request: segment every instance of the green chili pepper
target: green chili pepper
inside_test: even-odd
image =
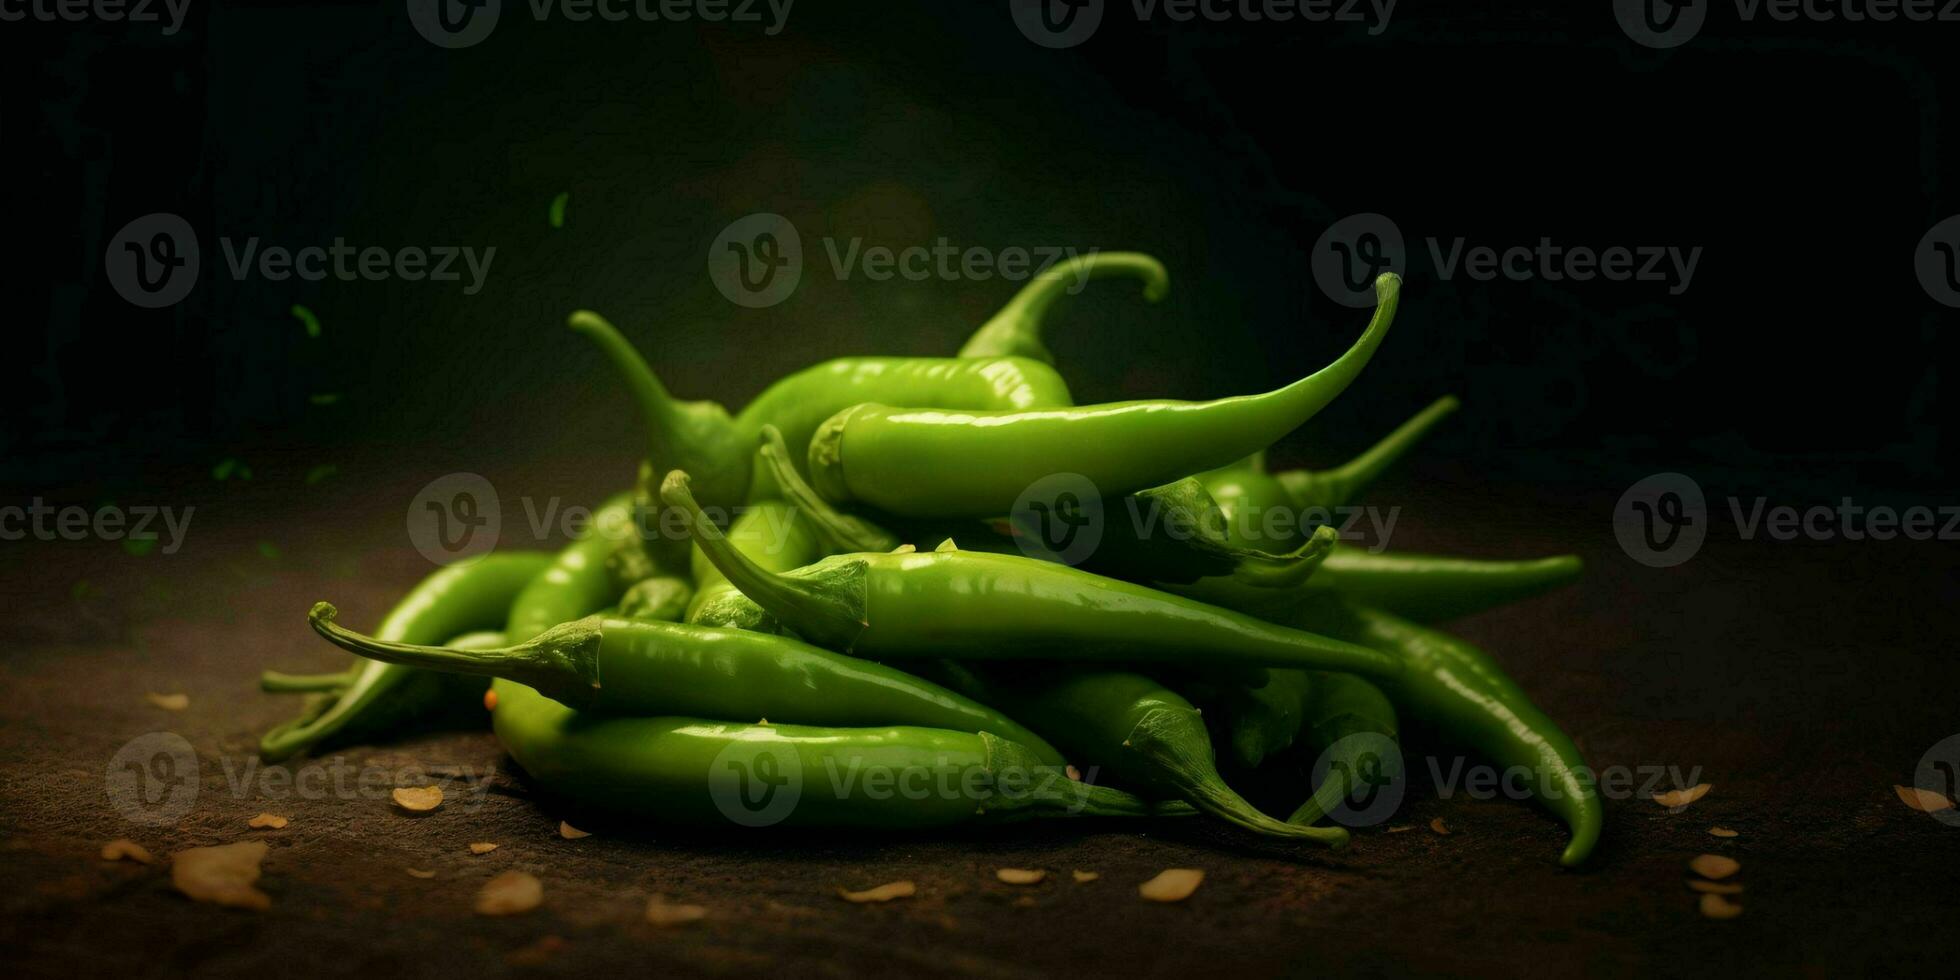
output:
[[[1290,470],[1271,475],[1284,487],[1294,506],[1302,510],[1318,509],[1326,512],[1345,504],[1409,451],[1436,424],[1457,410],[1460,401],[1453,396],[1443,396],[1421,411],[1365,452],[1339,467],[1324,471]]]
[[[1291,546],[1306,531],[1298,523],[1297,509],[1280,479],[1266,471],[1264,450],[1222,468],[1200,474],[1196,478],[1211,496],[1223,514],[1226,540],[1236,546],[1271,551]]]
[[[1028,748],[994,735],[915,727],[839,728],[731,723],[681,717],[620,717],[579,713],[520,683],[494,681],[493,728],[517,764],[546,790],[607,816],[695,826],[762,825],[872,829],[926,828],[1040,816],[1141,816],[1165,813],[1122,791],[1072,781]]]
[[[1356,798],[1357,782],[1365,781],[1384,786],[1402,775],[1398,716],[1390,699],[1379,687],[1364,679],[1347,674],[1316,672],[1309,676],[1309,695],[1304,704],[1304,727],[1313,748],[1329,755],[1326,776],[1310,797],[1289,818],[1290,823],[1315,824],[1344,800]]]
[[[724,535],[732,546],[763,567],[773,571],[785,571],[809,563],[822,555],[815,533],[792,506],[773,499],[748,506],[730,524]],[[776,620],[734,586],[696,545],[691,552],[690,564],[697,586],[683,621],[694,625],[725,626],[771,633],[783,632]]]
[[[1288,628],[1156,590],[1025,557],[943,549],[929,553],[836,555],[786,573],[772,573],[730,546],[693,500],[685,473],[674,472],[662,484],[662,500],[692,516],[690,529],[702,551],[739,589],[800,636],[819,645],[873,657],[944,657],[953,659],[1062,658],[1077,660],[1173,663],[1191,667],[1299,666],[1393,676],[1401,667],[1394,658],[1363,647]]]
[[[1122,275],[1142,279],[1145,299],[1153,303],[1162,299],[1168,291],[1168,274],[1160,262],[1147,254],[1125,252],[1093,253],[1060,262],[1036,277],[1001,310],[970,337],[959,351],[959,356],[971,358],[1013,356],[1024,357],[1052,365],[1055,359],[1040,338],[1048,308],[1061,294],[1097,278]]]
[[[618,607],[618,614],[624,618],[649,621],[678,622],[682,620],[695,591],[694,587],[686,580],[678,576],[656,575],[637,582],[622,595]]]
[[[1370,554],[1364,550],[1336,547],[1327,556],[1306,588],[1311,592],[1331,593],[1360,605],[1378,608],[1423,623],[1440,622],[1531,597],[1575,581],[1584,568],[1579,556],[1566,555],[1523,561],[1490,561],[1407,553]]]
[[[960,663],[944,664],[948,677],[963,679],[955,685],[975,697],[1002,706],[1055,739],[1077,763],[1105,767],[1117,782],[1152,796],[1180,798],[1200,810],[1257,833],[1314,840],[1337,847],[1348,843],[1348,833],[1340,828],[1315,828],[1283,822],[1264,814],[1229,787],[1216,769],[1211,743],[1200,713],[1188,700],[1148,677],[1130,672],[1062,669],[1019,680],[993,683]]]
[[[648,457],[659,474],[675,468],[700,473],[701,498],[711,506],[724,507],[775,496],[769,476],[755,468],[754,449],[763,424],[776,424],[790,444],[801,451],[824,420],[846,407],[870,401],[953,409],[1020,410],[1071,404],[1066,385],[1052,367],[1026,358],[917,358],[883,357],[840,358],[813,366],[774,383],[734,418],[717,402],[676,402],[635,349],[606,320],[587,310],[572,313],[569,324],[598,344],[626,380],[639,405],[648,441]]]
[[[622,539],[635,533],[631,516],[632,506],[630,494],[614,495],[595,510],[578,539],[561,551],[545,570],[535,576],[509,605],[507,632],[512,642],[523,642],[560,623],[581,618],[612,603],[619,593],[606,561]]]
[[[260,741],[260,754],[266,762],[279,762],[332,738],[350,738],[379,731],[457,702],[459,690],[442,675],[369,661],[357,665],[344,687],[319,689],[337,695],[314,710],[267,732]],[[435,643],[467,631],[500,624],[518,592],[553,561],[548,554],[516,551],[492,553],[470,562],[448,566],[425,578],[401,600],[376,629],[376,636],[393,641]],[[288,675],[273,674],[261,683],[271,689],[290,689]]]
[[[1261,449],[1299,426],[1340,394],[1365,366],[1392,322],[1399,297],[1399,277],[1385,272],[1377,282],[1378,307],[1364,335],[1348,352],[1319,372],[1274,392],[1205,402],[1140,401],[1091,406],[1014,411],[968,411],[873,403],[854,405],[829,418],[811,439],[808,457],[811,482],[828,500],[860,501],[893,513],[914,516],[996,516],[1012,512],[1019,497],[1038,481],[1059,473],[1080,474],[1108,497],[1129,494],[1221,466]]]
[[[761,433],[760,457],[784,500],[795,508],[827,554],[891,551],[904,543],[899,535],[866,518],[846,513],[832,506],[811,488],[793,465],[794,458],[779,430],[774,425],[763,425]],[[773,568],[782,572],[788,568]]]
[[[905,672],[789,639],[749,631],[594,616],[553,627],[532,640],[498,649],[461,650],[372,639],[333,623],[335,608],[325,602],[314,605],[308,619],[315,632],[351,653],[381,661],[434,670],[514,680],[580,712],[640,715],[682,715],[715,718],[761,718],[796,724],[845,726],[908,725],[975,733],[986,731],[1026,746],[1047,764],[1060,765],[1062,757],[1037,735],[998,712]]]
[[[1529,771],[1540,802],[1564,820],[1572,835],[1560,861],[1567,867],[1583,863],[1595,847],[1603,825],[1603,806],[1577,747],[1483,651],[1466,642],[1378,610],[1325,602],[1304,605],[1295,621],[1396,654],[1408,667],[1400,676],[1384,678],[1381,685],[1402,711],[1482,754],[1503,768]]]

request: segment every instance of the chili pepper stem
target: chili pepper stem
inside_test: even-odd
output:
[[[1163,298],[1168,292],[1168,273],[1160,262],[1147,254],[1131,252],[1094,253],[1070,258],[1039,274],[973,334],[958,352],[961,357],[1023,356],[1053,365],[1054,358],[1040,338],[1047,312],[1057,297],[1091,280],[1117,276],[1131,276],[1143,280],[1145,300],[1155,303]]]
[[[1290,470],[1275,474],[1296,506],[1330,508],[1342,506],[1408,453],[1430,430],[1461,406],[1456,396],[1445,396],[1432,403],[1368,449],[1342,465],[1326,471]]]
[[[775,477],[780,494],[808,520],[829,551],[834,553],[891,551],[902,543],[897,536],[864,519],[840,511],[824,500],[796,469],[783,436],[774,425],[764,424],[761,429],[762,443],[760,453],[768,470]]]
[[[1337,848],[1345,845],[1350,837],[1345,829],[1302,826],[1280,821],[1261,812],[1227,785],[1210,759],[1198,757],[1187,749],[1181,740],[1159,736],[1159,729],[1173,727],[1177,724],[1170,716],[1175,708],[1159,708],[1144,715],[1124,743],[1125,747],[1149,760],[1154,770],[1179,796],[1199,809],[1246,829],[1265,835],[1309,839]]]
[[[318,635],[349,652],[373,660],[445,672],[509,679],[529,686],[575,709],[592,705],[599,685],[598,655],[602,630],[593,619],[581,620],[557,626],[528,641],[515,645],[484,649],[430,646],[377,639],[348,629],[334,622],[338,610],[328,602],[317,602],[309,612],[309,624]]]
[[[863,562],[833,557],[822,564],[834,574],[824,578],[784,576],[770,572],[730,543],[699,506],[691,490],[689,474],[677,470],[668,474],[660,488],[661,501],[688,513],[695,542],[712,563],[741,593],[755,599],[765,610],[789,609],[792,616],[776,615],[779,620],[794,622],[796,631],[812,642],[849,652],[853,641],[867,624],[863,616]]]

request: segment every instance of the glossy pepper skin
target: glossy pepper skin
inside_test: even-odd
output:
[[[1337,847],[1348,843],[1346,830],[1289,824],[1266,815],[1230,788],[1216,769],[1211,741],[1199,711],[1186,699],[1147,676],[1125,671],[1056,669],[1029,678],[990,680],[994,673],[982,674],[954,662],[943,667],[950,677],[968,678],[955,686],[1005,708],[1054,739],[1080,765],[1101,767],[1117,784],[1137,790],[1147,798],[1175,798],[1247,830],[1271,836],[1301,838]]]
[[[560,551],[544,570],[527,583],[508,607],[507,633],[511,642],[523,642],[558,624],[577,619],[612,604],[618,597],[617,585],[606,560],[623,537],[636,533],[630,494],[620,494],[608,499],[593,511],[589,524],[578,539]]]
[[[621,618],[660,622],[681,622],[696,591],[687,579],[674,575],[654,575],[635,582],[620,598],[617,611]]]
[[[772,499],[746,507],[729,525],[724,535],[731,544],[761,567],[775,571],[784,571],[815,561],[821,554],[819,542],[811,526],[793,506]],[[682,621],[695,625],[722,626],[773,633],[782,632],[781,625],[731,583],[697,546],[690,549],[690,568],[697,586]]]
[[[1376,608],[1425,624],[1446,621],[1532,597],[1575,582],[1583,571],[1583,560],[1572,554],[1529,560],[1482,560],[1399,552],[1373,554],[1336,545],[1305,587],[1310,592],[1330,593],[1360,605]]]
[[[297,678],[272,672],[262,686],[274,691],[320,691],[333,696],[315,711],[269,730],[260,741],[260,756],[267,762],[279,762],[332,738],[348,738],[376,732],[454,703],[472,701],[477,695],[444,675],[363,660],[336,685],[328,678]],[[553,556],[540,552],[495,552],[470,562],[444,567],[417,584],[377,626],[376,636],[400,642],[438,643],[465,632],[500,626],[513,599],[523,587],[551,564]]]
[[[1025,746],[1046,764],[1061,765],[1061,757],[1041,738],[999,712],[905,672],[782,637],[741,630],[593,616],[553,627],[532,640],[503,648],[463,650],[372,639],[336,625],[332,605],[318,603],[308,620],[319,635],[357,655],[422,668],[517,681],[577,711],[621,715],[680,715],[711,718],[762,718],[790,724],[834,726],[905,725],[977,733],[987,731]]]
[[[494,682],[493,728],[517,764],[547,791],[602,815],[659,825],[821,827],[892,830],[941,827],[1043,816],[1144,816],[1159,812],[1126,792],[1074,782],[1026,748],[996,736],[916,727],[845,728],[731,723],[675,716],[623,717],[579,713],[522,684],[500,679]]]
[[[1319,601],[1302,607],[1298,622],[1394,653],[1408,664],[1404,674],[1380,683],[1402,712],[1435,727],[1444,736],[1476,750],[1503,769],[1518,767],[1529,772],[1539,801],[1565,821],[1572,835],[1560,861],[1567,867],[1581,865],[1593,852],[1603,827],[1603,804],[1578,748],[1483,651],[1466,642],[1378,610]]]
[[[825,421],[809,444],[810,483],[832,502],[860,501],[895,514],[918,517],[1007,515],[1030,486],[1057,473],[1084,476],[1105,497],[1124,496],[1227,464],[1269,445],[1319,412],[1359,375],[1392,323],[1399,298],[1399,279],[1389,272],[1376,283],[1379,307],[1359,342],[1327,368],[1276,391],[1207,402],[1145,401],[1020,411],[963,411],[897,404],[859,403]]]
[[[1000,311],[970,337],[959,351],[959,357],[1023,357],[1054,365],[1054,357],[1040,338],[1049,307],[1064,293],[1076,291],[1092,279],[1117,276],[1135,277],[1143,282],[1145,300],[1159,302],[1168,292],[1168,275],[1160,261],[1146,254],[1127,252],[1094,252],[1059,262],[1036,277]]]
[[[1248,616],[1144,587],[1025,557],[958,551],[837,555],[780,575],[758,566],[729,545],[701,512],[688,489],[686,475],[676,472],[662,484],[662,500],[691,514],[696,543],[737,587],[800,636],[821,646],[876,658],[929,657],[955,659],[1050,658],[1172,663],[1195,667],[1298,666],[1391,676],[1401,669],[1397,659],[1374,650],[1271,624]]]
[[[1460,403],[1455,396],[1444,396],[1432,403],[1360,455],[1333,469],[1316,471],[1297,469],[1270,474],[1270,478],[1281,486],[1293,505],[1301,510],[1329,511],[1346,504],[1401,458],[1438,423],[1456,411]]]
[[[647,439],[647,454],[657,476],[672,468],[701,473],[700,497],[708,507],[723,508],[776,497],[771,475],[755,467],[754,449],[763,424],[774,424],[800,453],[824,420],[842,409],[864,402],[883,402],[936,408],[1015,411],[1072,404],[1066,384],[1048,364],[1020,357],[960,358],[853,357],[830,360],[778,380],[734,417],[716,402],[682,402],[673,398],[637,351],[610,323],[591,311],[577,311],[569,318],[571,327],[597,343],[624,378],[638,405]]]

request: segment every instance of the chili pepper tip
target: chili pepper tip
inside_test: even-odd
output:
[[[309,621],[315,623],[333,621],[337,615],[337,608],[329,602],[319,601],[314,604],[308,615]]]

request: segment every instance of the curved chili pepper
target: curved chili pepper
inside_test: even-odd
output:
[[[916,727],[841,728],[719,722],[687,717],[621,717],[580,713],[513,681],[494,681],[493,726],[500,741],[522,769],[548,791],[600,813],[625,819],[700,826],[728,825],[881,829],[927,828],[1047,816],[1150,816],[1171,812],[1114,789],[1072,781],[1028,748],[995,735]],[[779,792],[792,794],[778,812],[770,803]]]
[[[1455,396],[1444,396],[1429,405],[1370,448],[1341,466],[1325,471],[1289,470],[1270,475],[1282,486],[1295,507],[1301,510],[1329,511],[1345,504],[1409,451],[1436,424],[1457,410],[1460,403]]]
[[[662,483],[662,501],[689,512],[691,532],[704,553],[740,590],[800,636],[819,645],[879,659],[905,657],[968,659],[1034,658],[1171,663],[1194,667],[1297,666],[1390,676],[1401,669],[1396,659],[1371,649],[1288,628],[1156,590],[1025,557],[944,549],[929,553],[836,555],[787,573],[772,573],[730,546],[693,500],[685,473],[674,472]]]
[[[1032,280],[993,317],[968,339],[959,352],[960,357],[1022,356],[1052,365],[1055,359],[1040,337],[1048,309],[1059,296],[1094,279],[1116,276],[1132,276],[1144,281],[1144,299],[1153,303],[1160,301],[1168,292],[1168,274],[1160,262],[1147,254],[1130,252],[1097,252],[1059,262]]]
[[[1047,764],[1060,765],[1063,758],[1039,736],[1006,716],[954,692],[894,668],[821,649],[787,638],[741,630],[593,616],[553,627],[530,641],[493,649],[464,650],[367,638],[333,622],[335,609],[325,602],[314,605],[308,623],[325,639],[356,655],[407,666],[515,681],[581,712],[638,715],[682,715],[715,718],[766,718],[794,724],[838,726],[908,725],[976,733],[985,731],[1029,747]]]
[[[1325,558],[1306,588],[1310,592],[1332,593],[1361,605],[1373,607],[1426,624],[1456,618],[1531,597],[1576,581],[1583,570],[1583,560],[1572,554],[1532,560],[1492,561],[1408,553],[1371,554],[1363,550],[1336,546]]]
[[[1309,839],[1338,848],[1350,839],[1342,828],[1313,828],[1280,821],[1263,813],[1229,787],[1216,767],[1210,738],[1199,710],[1185,698],[1149,677],[1125,671],[1057,669],[1026,678],[996,681],[960,663],[944,662],[938,666],[954,687],[988,703],[1001,705],[1036,729],[1050,735],[1077,765],[1102,767],[1119,783],[1150,797],[1173,797],[1242,828],[1266,835]]]
[[[602,503],[594,512],[578,539],[560,551],[545,569],[528,582],[508,607],[507,634],[512,642],[523,642],[558,624],[586,616],[611,604],[618,594],[606,560],[621,538],[635,533],[632,517],[632,500],[630,494],[619,494]]]
[[[1402,776],[1398,715],[1388,696],[1372,682],[1347,674],[1316,672],[1309,676],[1309,695],[1303,705],[1304,732],[1313,748],[1330,756],[1325,778],[1308,799],[1288,817],[1289,822],[1315,824],[1344,800],[1355,798],[1357,779],[1383,784]],[[1399,747],[1395,752],[1380,752],[1385,745]]]
[[[1546,716],[1485,652],[1464,641],[1375,609],[1326,602],[1305,604],[1294,621],[1393,653],[1408,665],[1405,673],[1381,680],[1381,686],[1405,713],[1435,727],[1440,733],[1478,751],[1503,768],[1520,768],[1531,773],[1540,802],[1565,821],[1572,835],[1560,863],[1569,867],[1583,863],[1594,849],[1603,827],[1603,806],[1578,747]]]
[[[792,446],[802,449],[825,419],[848,406],[873,401],[937,408],[1014,411],[1072,404],[1066,384],[1052,368],[1038,361],[1017,357],[957,358],[853,357],[826,361],[777,381],[734,417],[716,402],[676,402],[633,346],[608,322],[591,311],[576,311],[570,318],[571,327],[597,343],[626,381],[639,405],[648,441],[647,454],[658,475],[671,469],[702,470],[701,499],[712,506],[727,507],[775,496],[769,476],[757,469],[752,455],[763,424],[775,424]]]
[[[343,687],[318,689],[336,695],[314,710],[270,730],[261,738],[259,750],[265,762],[279,762],[331,738],[346,738],[379,731],[458,701],[456,687],[440,675],[367,660],[355,667]],[[470,562],[443,567],[413,588],[382,621],[375,635],[394,641],[436,643],[465,632],[499,624],[517,593],[553,561],[545,552],[495,552]],[[288,675],[271,674],[261,682],[271,689],[299,690],[288,684]]]
[[[1331,366],[1273,392],[1204,402],[1144,401],[1025,411],[965,411],[871,403],[856,405],[829,418],[810,440],[808,458],[811,484],[834,502],[860,501],[892,513],[911,516],[996,516],[1012,512],[1019,497],[1038,481],[1062,472],[1083,476],[1107,498],[1129,494],[1227,464],[1266,446],[1299,426],[1339,395],[1361,372],[1392,323],[1399,297],[1399,277],[1385,272],[1375,285],[1379,304],[1364,335]]]

